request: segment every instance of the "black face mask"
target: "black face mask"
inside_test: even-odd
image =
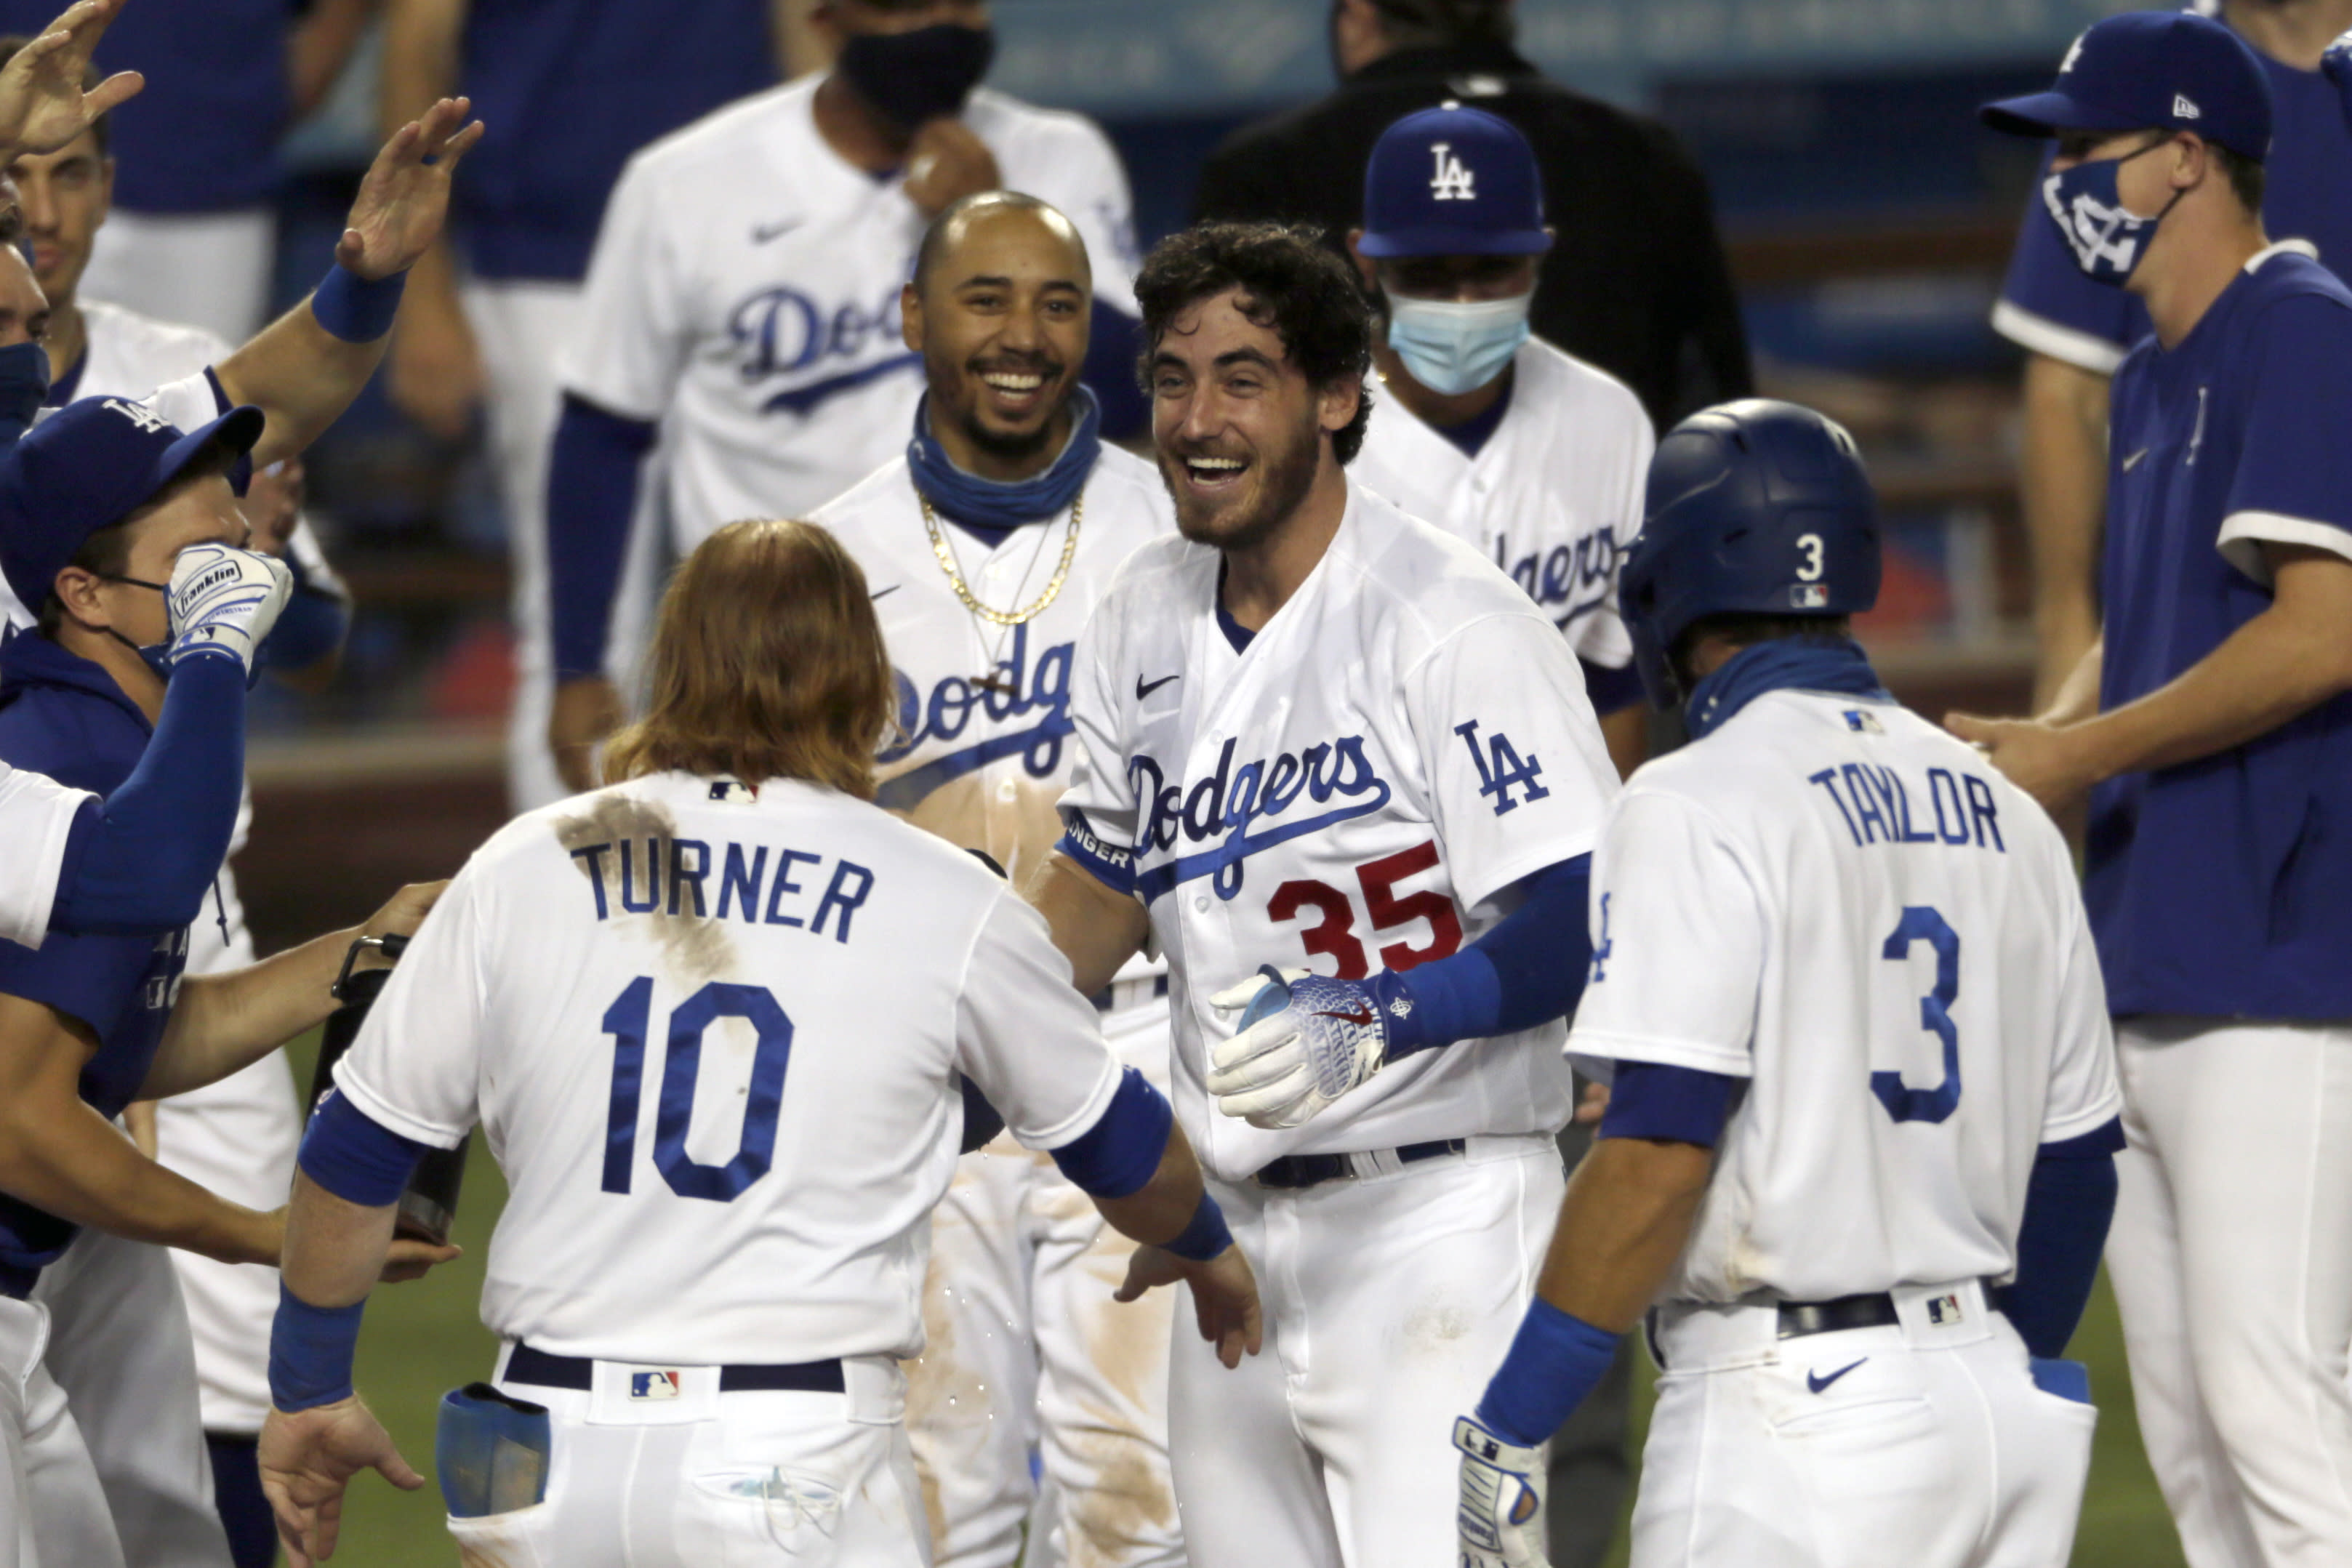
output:
[[[993,57],[993,34],[989,28],[941,24],[901,33],[855,35],[846,40],[835,68],[864,101],[895,125],[910,131],[930,120],[958,114],[971,89],[982,78]]]

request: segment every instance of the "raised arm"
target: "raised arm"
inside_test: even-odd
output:
[[[430,432],[451,441],[463,435],[484,391],[484,373],[475,340],[458,298],[457,267],[446,236],[430,246],[413,269],[400,322],[391,347],[386,388],[394,404]],[[381,134],[389,138],[457,89],[468,0],[387,0],[380,99]]]
[[[50,153],[68,144],[97,119],[142,89],[144,78],[136,71],[116,73],[86,92],[82,87],[95,47],[126,0],[79,0],[50,23],[40,35],[19,49],[0,72],[0,164],[24,153]]]

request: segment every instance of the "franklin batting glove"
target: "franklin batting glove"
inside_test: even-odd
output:
[[[1457,1524],[1462,1568],[1549,1568],[1543,1542],[1540,1499],[1536,1479],[1543,1466],[1543,1448],[1515,1446],[1471,1416],[1460,1416],[1454,1428],[1454,1444],[1462,1453]]]
[[[250,679],[257,650],[289,598],[293,576],[283,563],[266,554],[211,542],[183,549],[174,562],[166,598],[170,640],[168,657],[173,666],[193,656],[237,658]]]
[[[1387,1054],[1388,1035],[1381,1008],[1365,984],[1265,967],[1260,979],[1247,980],[1212,998],[1212,1005],[1227,1011],[1245,1008],[1237,1033],[1212,1051],[1207,1087],[1222,1113],[1269,1130],[1301,1125],[1378,1071]]]

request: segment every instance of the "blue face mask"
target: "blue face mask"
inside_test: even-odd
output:
[[[1413,379],[1434,392],[1458,396],[1485,386],[1500,374],[1530,335],[1528,318],[1533,292],[1502,299],[1469,302],[1433,301],[1390,295],[1389,341]]]
[[[50,367],[45,349],[37,343],[26,342],[0,348],[0,446],[11,443],[26,433],[46,399],[50,386]]]
[[[2042,185],[2045,206],[2081,271],[2096,281],[2119,287],[2128,279],[2145,255],[2162,219],[2185,192],[2176,191],[2157,215],[2143,219],[2122,206],[2118,190],[2119,171],[2124,163],[2168,144],[2169,138],[2120,159],[2083,162],[2049,175]]]

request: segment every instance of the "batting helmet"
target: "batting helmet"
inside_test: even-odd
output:
[[[1836,617],[1868,610],[1880,588],[1879,529],[1874,494],[1852,438],[1843,427],[1813,411],[1775,400],[1748,399],[1706,410],[1682,422],[1661,442],[1648,473],[1645,521],[1626,559],[1620,582],[1621,602],[1645,689],[1655,705],[1668,707],[1684,697],[1669,655],[1685,629],[1705,617],[1729,613]]]

